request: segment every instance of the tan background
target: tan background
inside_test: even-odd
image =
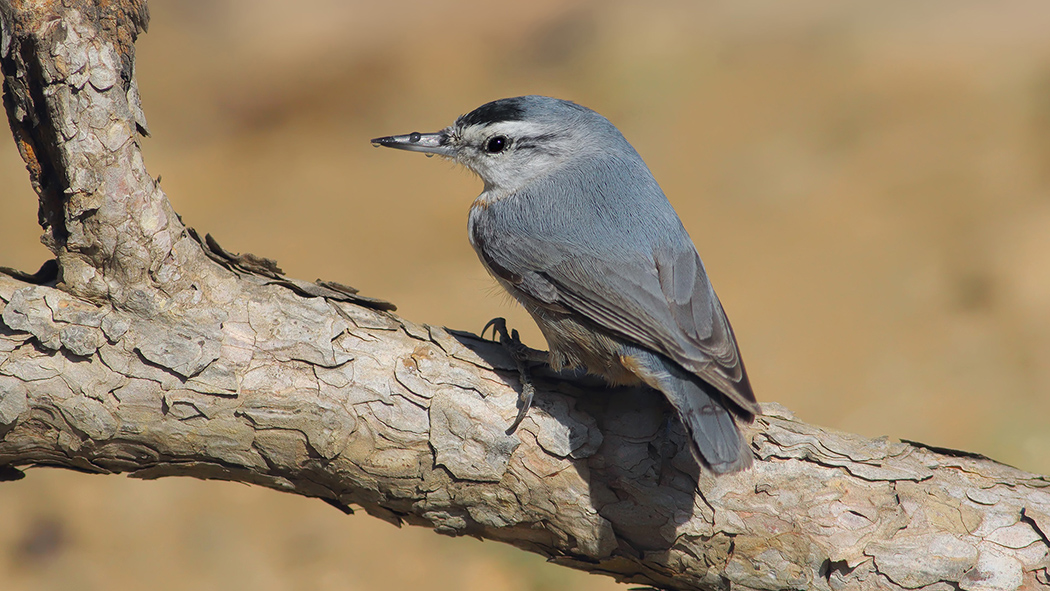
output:
[[[976,451],[1029,470],[1050,472],[1050,2],[1032,1],[869,2],[748,0],[648,3],[620,1],[457,2],[313,0],[290,4],[273,0],[151,0],[152,30],[139,41],[139,82],[153,137],[143,141],[147,164],[188,224],[215,235],[229,249],[274,257],[293,277],[336,279],[393,302],[412,320],[477,331],[492,316],[505,314],[535,347],[543,344],[530,320],[495,290],[465,240],[466,212],[481,183],[444,161],[369,147],[369,137],[438,129],[485,101],[534,92],[572,99],[610,116],[646,159],[690,230],[739,336],[759,400],[782,402],[808,421],[837,428]],[[363,515],[345,517],[322,503],[233,484],[179,480],[141,482],[40,469],[21,482],[0,484],[0,586],[6,589],[623,589],[604,579],[572,573],[496,544],[440,538],[425,530],[399,530]],[[0,141],[0,264],[33,270],[48,256],[37,240],[34,196],[12,143]]]

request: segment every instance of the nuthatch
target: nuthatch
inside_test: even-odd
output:
[[[453,125],[436,133],[393,136],[371,140],[375,145],[444,156],[469,168],[483,179],[485,189],[473,203],[469,217],[469,240],[489,273],[531,314],[549,343],[549,364],[556,370],[581,366],[613,385],[646,384],[664,393],[692,437],[694,454],[718,474],[750,467],[753,455],[734,421],[750,422],[760,412],[729,323],[691,239],[645,163],[616,127],[598,113],[568,101],[536,95],[496,100],[458,118]],[[531,396],[523,399],[519,421],[528,409]]]

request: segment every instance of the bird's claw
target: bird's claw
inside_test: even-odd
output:
[[[482,339],[491,327],[493,330],[493,340],[498,340],[497,337],[507,334],[506,319],[502,317],[495,317],[485,324],[480,335]]]
[[[491,327],[493,331],[493,339],[499,342],[515,361],[523,389],[519,392],[518,413],[514,421],[506,431],[507,436],[513,434],[526,416],[534,398],[535,389],[531,381],[528,365],[529,357],[527,353],[528,349],[521,341],[517,329],[508,331],[505,318],[499,317],[492,319],[486,324],[481,333],[482,337]]]
[[[522,390],[519,394],[519,399],[518,403],[519,407],[518,413],[515,419],[505,432],[508,435],[512,435],[516,430],[526,416],[531,406],[535,392],[535,388],[528,379],[527,375],[521,373],[522,383]]]

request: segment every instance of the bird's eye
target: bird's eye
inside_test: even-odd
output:
[[[490,139],[489,139],[486,145],[486,152],[494,154],[499,153],[506,149],[506,147],[510,144],[510,140],[504,136],[496,136]]]

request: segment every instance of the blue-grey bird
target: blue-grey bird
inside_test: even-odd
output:
[[[581,366],[613,385],[646,384],[664,393],[692,437],[694,453],[718,474],[750,467],[753,456],[735,421],[749,422],[760,412],[739,353],[732,328],[711,285],[693,242],[642,158],[612,123],[598,113],[569,101],[540,96],[525,96],[494,101],[458,118],[453,125],[435,133],[417,133],[373,139],[375,145],[444,156],[471,169],[484,181],[484,190],[472,205],[469,218],[469,240],[488,271],[534,318],[549,344],[549,364],[556,370]]]

